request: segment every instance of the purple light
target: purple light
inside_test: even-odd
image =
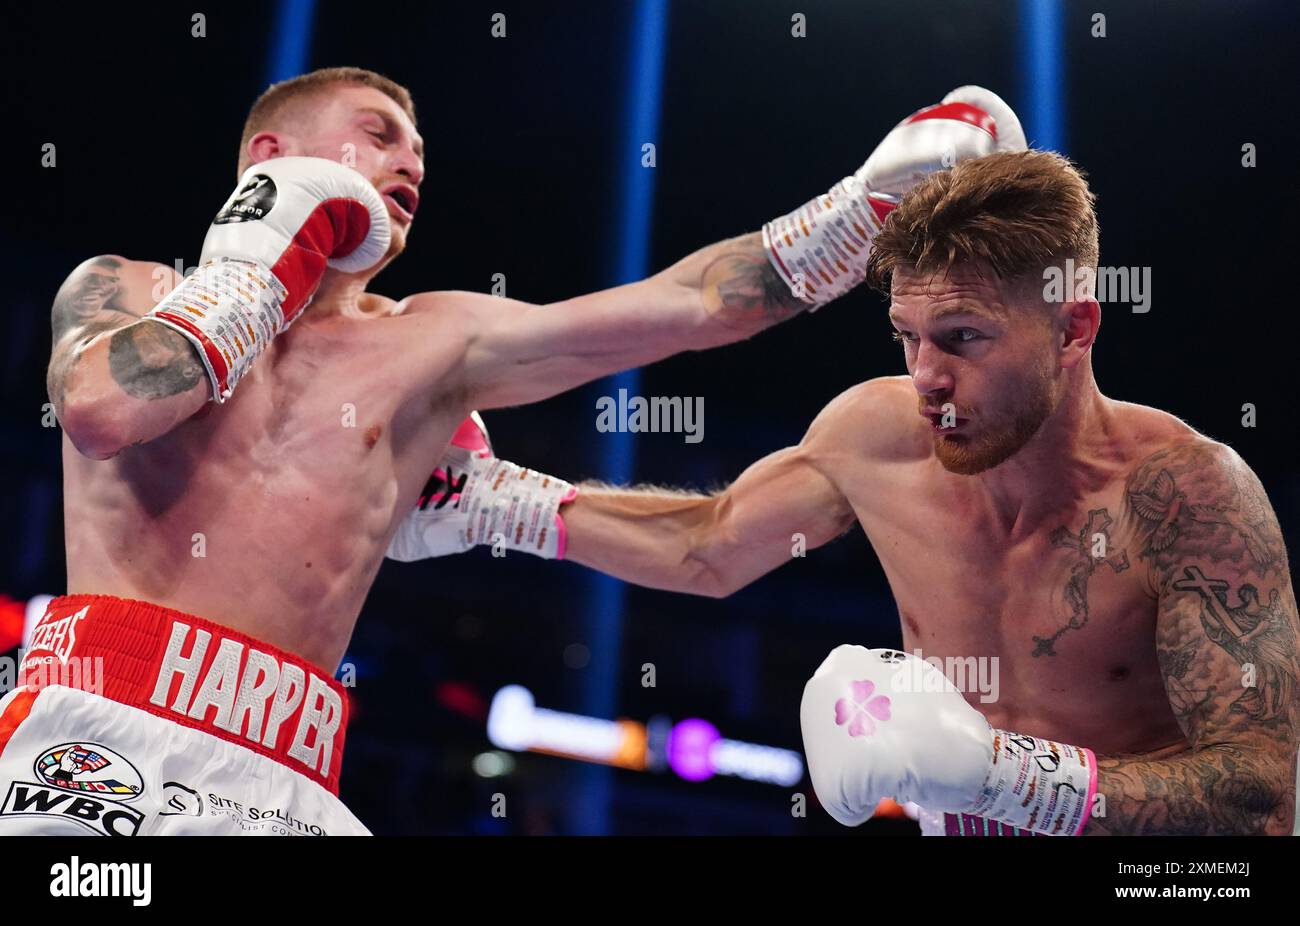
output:
[[[667,748],[669,766],[680,776],[687,781],[702,781],[714,776],[714,771],[710,758],[711,747],[721,737],[718,729],[706,720],[695,718],[682,720],[674,726],[669,736]]]

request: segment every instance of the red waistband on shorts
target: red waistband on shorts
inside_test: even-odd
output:
[[[36,687],[53,684],[77,687],[220,738],[266,756],[313,779],[337,796],[348,712],[348,699],[345,690],[329,673],[296,656],[212,621],[151,603],[103,595],[80,594],[53,598],[35,629],[20,670],[20,682]],[[69,680],[75,667],[78,682]]]

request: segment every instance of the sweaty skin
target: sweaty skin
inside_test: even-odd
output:
[[[105,256],[85,261],[64,283],[53,304],[54,345],[47,382],[62,427],[68,593],[112,593],[193,613],[267,641],[332,672],[341,660],[363,602],[397,525],[411,507],[457,426],[471,410],[537,401],[588,381],[681,351],[737,341],[802,311],[768,265],[757,233],[706,247],[645,281],[545,306],[465,292],[422,293],[398,302],[364,291],[379,267],[362,274],[327,273],[313,301],[294,325],[273,341],[225,405],[209,403],[210,387],[193,350],[177,333],[142,317],[180,281],[166,266]],[[416,189],[423,178],[422,143],[400,106],[372,87],[336,87],[310,121],[310,133],[258,133],[245,152],[252,161],[287,155],[339,156],[350,144],[357,169],[381,190],[398,180]],[[389,202],[394,242],[385,263],[403,250],[411,221]]]
[[[1105,398],[1091,377],[1090,348],[1100,321],[1096,301],[1066,304],[1050,327],[1041,306],[1018,305],[1008,290],[959,271],[942,281],[895,273],[891,317],[904,347],[909,375],[875,379],[851,388],[824,408],[801,443],[753,464],[728,489],[711,497],[586,487],[565,511],[569,558],[642,585],[715,596],[729,594],[791,559],[798,533],[814,548],[860,523],[881,562],[898,606],[905,649],[930,657],[998,657],[999,697],[988,704],[970,682],[965,697],[995,727],[1089,747],[1098,755],[1104,814],[1090,819],[1088,833],[1290,833],[1294,822],[1297,702],[1296,607],[1282,534],[1259,481],[1238,455],[1160,410]],[[959,427],[940,431],[922,412],[949,404]]]

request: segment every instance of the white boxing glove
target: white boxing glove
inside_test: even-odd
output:
[[[416,507],[404,517],[388,548],[387,558],[407,562],[464,552],[477,545],[501,543],[504,547],[550,559],[563,559],[567,539],[559,506],[576,498],[577,488],[565,481],[494,457],[484,422],[476,411],[459,426],[423,491]]]
[[[949,93],[940,104],[922,109],[901,122],[890,132],[855,175],[872,198],[896,205],[909,190],[930,173],[954,167],[957,163],[996,152],[1028,150],[1021,124],[1009,106],[993,92],[977,86],[964,86]]]
[[[285,157],[260,162],[244,171],[238,186],[209,227],[198,268],[188,276],[146,316],[179,332],[194,345],[210,379],[214,400],[223,403],[266,346],[298,317],[317,290],[327,266],[346,272],[366,270],[383,258],[390,244],[390,227],[385,203],[373,184],[356,170],[325,158]]]
[[[915,803],[927,809],[972,814],[1024,829],[1056,835],[1077,835],[1084,827],[1096,788],[1096,760],[1090,750],[991,728],[937,667],[915,656],[891,650],[842,645],[833,650],[806,685],[801,706],[801,723],[810,776],[818,798],[831,816],[844,825],[855,826],[867,820],[882,798]]]
[[[873,238],[904,195],[926,175],[966,160],[1001,151],[1027,149],[1023,130],[1012,109],[993,92],[974,86],[965,86],[948,93],[943,102],[915,112],[889,132],[861,168],[822,195],[763,227],[763,242],[770,262],[790,287],[793,294],[815,308],[843,294],[863,280]]]

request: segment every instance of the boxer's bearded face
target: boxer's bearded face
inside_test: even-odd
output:
[[[1042,306],[1019,304],[995,278],[981,280],[974,272],[957,269],[946,277],[910,275],[896,271],[893,278],[891,317],[918,395],[918,409],[931,429],[936,457],[948,471],[968,476],[990,469],[1011,457],[1029,441],[1058,405],[1063,391],[1059,368],[1053,363],[1051,318]]]
[[[935,455],[946,469],[956,474],[972,475],[995,467],[1019,451],[1034,435],[1057,406],[1050,370],[1043,366],[1041,355],[1025,357],[1025,367],[1005,369],[997,381],[982,389],[972,384],[966,394],[980,397],[962,411],[963,406],[958,405],[957,417],[968,415],[970,420],[966,424],[934,434]]]
[[[395,101],[379,90],[365,86],[340,85],[329,88],[303,108],[299,114],[289,116],[284,132],[276,133],[281,145],[273,156],[312,156],[332,159],[352,167],[369,179],[384,197],[390,221],[391,241],[388,253],[373,273],[404,250],[419,201],[418,190],[424,176],[423,141],[409,117]]]

